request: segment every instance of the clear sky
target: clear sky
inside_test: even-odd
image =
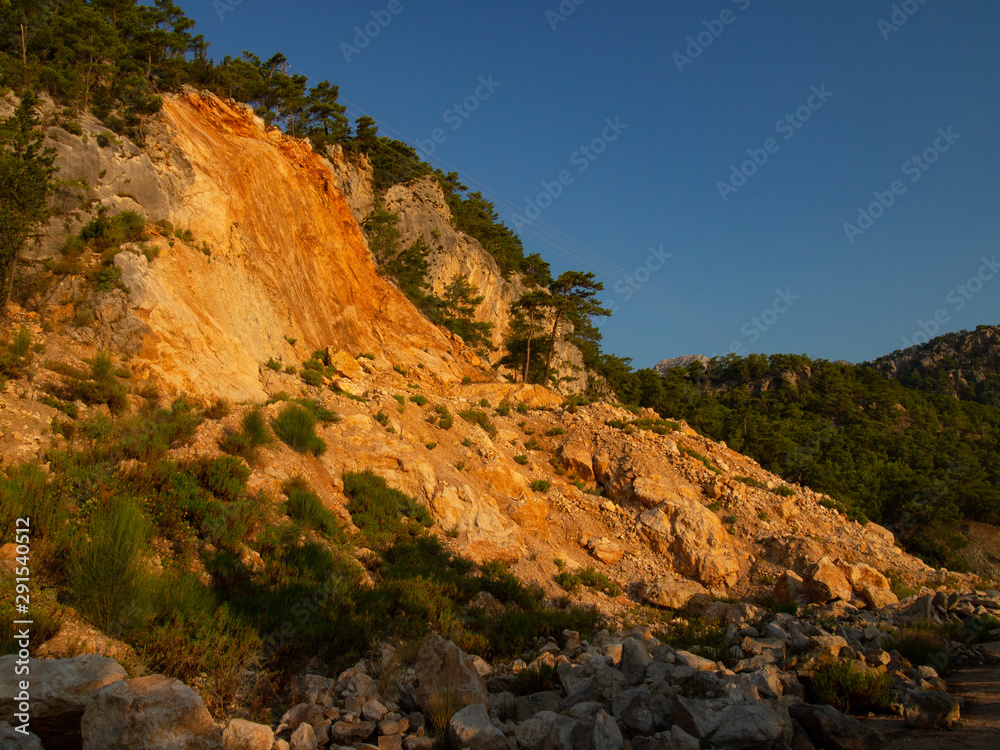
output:
[[[601,326],[606,350],[632,359],[637,368],[686,353],[802,353],[830,359],[866,360],[925,339],[925,334],[1000,323],[1000,4],[994,0],[844,0],[819,3],[788,0],[633,1],[590,0],[481,2],[390,0],[271,2],[264,0],[179,0],[218,59],[248,49],[264,58],[281,49],[298,72],[337,84],[352,120],[364,112],[377,119],[381,133],[404,140],[493,200],[507,224],[518,229],[527,252],[540,252],[557,273],[570,268],[595,271],[616,314]]]

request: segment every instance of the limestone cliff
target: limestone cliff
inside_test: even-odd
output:
[[[494,352],[489,359],[495,363],[502,355],[503,339],[511,322],[511,307],[526,289],[517,273],[504,278],[497,263],[475,238],[456,230],[451,224],[451,213],[439,184],[433,176],[427,176],[408,185],[394,184],[384,197],[386,209],[399,215],[400,244],[404,247],[422,239],[430,249],[428,278],[432,293],[441,296],[449,282],[457,275],[465,275],[484,299],[476,311],[476,320],[492,324]],[[351,206],[357,221],[361,223],[374,207],[371,166],[365,158],[355,159],[345,157],[341,148],[334,148],[328,153],[340,188]],[[561,337],[557,339],[554,355],[554,366],[562,376],[570,378],[559,385],[561,391],[568,393],[580,392],[586,388],[587,378],[581,352]]]
[[[91,139],[53,130],[60,149],[60,176],[87,184],[80,207],[96,202],[116,210],[138,209],[151,221],[166,220],[193,233],[194,242],[176,242],[168,237],[153,237],[159,256],[151,264],[140,254],[121,253],[116,260],[135,316],[145,325],[139,350],[149,369],[180,391],[217,394],[236,399],[260,398],[259,367],[270,358],[296,363],[323,347],[369,352],[401,364],[431,364],[444,380],[461,379],[463,372],[450,352],[455,343],[417,313],[401,293],[379,276],[363,237],[326,159],[313,152],[308,144],[268,127],[246,107],[214,97],[191,93],[167,98],[149,145],[144,152],[125,142],[104,150]],[[51,255],[57,242],[42,243],[35,253]],[[49,231],[57,239],[67,231],[57,223]]]

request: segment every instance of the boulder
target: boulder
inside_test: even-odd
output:
[[[669,577],[661,577],[654,580],[641,584],[640,594],[644,600],[657,606],[678,610],[685,608],[692,599],[699,595],[708,595],[708,591],[700,584],[694,581]]]
[[[833,750],[877,750],[884,741],[883,735],[855,718],[846,715],[827,705],[816,705],[804,703],[792,703],[788,708],[790,716],[804,728],[808,736],[817,747]]]
[[[514,735],[518,746],[522,750],[540,750],[553,725],[559,715],[552,711],[540,711],[526,721],[517,725],[514,731]]]
[[[347,379],[354,380],[361,378],[365,373],[355,358],[345,351],[340,351],[332,352],[329,347],[327,350],[327,358],[329,365],[333,367],[337,373]]]
[[[81,742],[81,722],[89,697],[96,691],[110,684],[128,678],[127,672],[113,659],[95,655],[85,655],[64,659],[29,659],[30,681],[31,726],[43,743],[53,747],[79,747]],[[20,679],[14,672],[17,655],[0,657],[0,719],[17,725],[13,715],[19,712],[17,700]]]
[[[870,609],[880,609],[898,603],[898,598],[890,589],[871,586],[867,586],[859,592],[861,597]]]
[[[907,726],[926,728],[951,728],[952,724],[960,719],[960,705],[958,699],[946,693],[935,690],[921,690],[907,692],[902,700],[904,720]]]
[[[456,712],[451,718],[448,724],[448,737],[451,747],[472,750],[508,750],[508,743],[506,737],[492,725],[489,715],[484,705],[477,703],[467,706]]]
[[[824,556],[809,569],[807,588],[812,602],[823,603],[838,599],[845,601],[850,601],[852,594],[851,585],[841,571],[828,556]]]
[[[242,719],[232,719],[227,725],[223,733],[222,741],[225,750],[271,750],[274,740],[274,733],[269,726],[258,724]]]
[[[838,559],[837,565],[855,592],[860,594],[864,589],[870,587],[887,590],[891,588],[887,578],[872,566],[865,563],[853,564]]]
[[[312,726],[308,723],[302,722],[292,734],[289,743],[290,750],[317,750],[318,744],[316,734]]]
[[[796,601],[800,603],[809,602],[809,595],[803,580],[798,574],[791,570],[786,570],[783,574],[778,577],[775,583],[773,591],[773,595],[776,600],[785,602],[790,601]]]
[[[648,665],[652,662],[652,658],[645,646],[633,637],[627,637],[622,646],[622,653],[619,668],[628,685],[637,685],[643,682]]]
[[[116,681],[94,693],[89,700],[82,720],[83,750],[217,750],[222,748],[222,737],[200,697],[190,688],[177,680],[158,675]]]
[[[30,731],[23,733],[13,727],[6,721],[0,721],[0,750],[44,750],[43,746],[40,739],[37,735]]]
[[[791,726],[776,710],[765,702],[757,703],[738,703],[726,706],[719,714],[719,726],[711,737],[711,742],[715,747],[734,748],[770,747],[785,734],[786,726],[790,734]]]
[[[593,465],[594,459],[589,448],[580,442],[569,441],[561,447],[560,452],[564,462],[571,473],[575,473],[582,481],[591,481],[594,477]]]
[[[462,708],[471,704],[486,704],[487,692],[484,680],[476,668],[474,662],[453,643],[433,633],[425,639],[419,651],[415,668],[416,686],[413,697],[423,713],[430,714],[441,709],[443,703],[448,703],[451,708]]]

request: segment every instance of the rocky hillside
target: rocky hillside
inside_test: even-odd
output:
[[[864,364],[909,386],[932,393],[942,394],[994,406],[1000,406],[1000,326],[981,325],[973,331],[962,331],[936,337],[927,343],[881,357]]]
[[[876,623],[921,603],[897,601],[925,587],[970,587],[973,579],[935,570],[903,552],[883,526],[851,520],[836,500],[767,472],[755,461],[649,409],[569,402],[553,390],[506,381],[463,345],[422,318],[404,296],[380,277],[355,217],[367,196],[365,181],[262,122],[243,106],[190,92],[167,98],[143,151],[83,117],[80,136],[58,127],[49,130],[67,185],[57,200],[65,211],[25,261],[0,352],[6,388],[0,395],[2,522],[34,515],[32,603],[39,623],[31,655],[84,659],[69,666],[35,663],[39,676],[66,668],[84,685],[71,707],[58,702],[75,747],[308,747],[329,745],[429,748],[432,734],[450,733],[453,747],[622,747],[625,738],[686,746],[773,746],[815,734],[809,723],[849,722],[806,707],[786,647],[828,655],[911,681],[933,677],[895,659]],[[429,182],[389,192],[406,231],[445,242],[440,268],[478,269],[498,311],[511,299],[482,255],[449,228],[446,209]],[[697,629],[698,617],[712,623],[710,660],[659,639]],[[112,608],[84,572],[88,560],[97,574],[134,583]],[[800,625],[748,604],[712,603],[718,598],[754,600],[778,609],[807,608],[815,620]],[[4,592],[11,590],[17,546],[0,546]],[[470,685],[475,699],[434,707],[427,695],[447,696]],[[228,721],[264,717],[281,705],[297,707],[266,727]],[[425,674],[440,665],[463,667],[439,684]],[[11,720],[10,696],[2,693],[0,718]],[[521,709],[502,692],[533,696]],[[742,732],[722,743],[721,722]],[[598,632],[629,628],[631,639]]]

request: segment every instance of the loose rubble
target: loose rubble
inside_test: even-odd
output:
[[[46,679],[45,705],[61,720],[52,747],[155,749],[306,750],[354,748],[366,750],[429,750],[440,736],[454,750],[620,750],[823,747],[863,750],[879,748],[884,738],[862,720],[828,706],[809,703],[809,678],[826,663],[849,663],[861,670],[890,676],[894,710],[911,727],[953,727],[961,718],[961,701],[951,695],[935,667],[911,664],[896,648],[902,628],[949,625],[970,642],[945,639],[941,670],[998,660],[1000,629],[988,629],[1000,612],[1000,591],[950,592],[936,590],[878,609],[859,609],[841,601],[807,606],[796,616],[747,603],[711,602],[700,611],[701,623],[725,630],[723,662],[665,644],[643,626],[612,634],[604,629],[589,642],[566,630],[559,639],[541,639],[530,663],[520,660],[493,668],[436,634],[423,640],[412,667],[391,671],[395,650],[387,645],[374,665],[361,662],[333,677],[311,674],[298,678],[294,690],[302,701],[288,709],[274,728],[235,717],[221,726],[213,722],[195,692],[180,682],[156,675],[131,680],[113,660],[90,656],[31,662]],[[3,747],[42,747],[38,738],[13,737],[9,726],[0,725]],[[14,693],[0,691],[0,720],[13,721]],[[549,678],[547,689],[525,692],[524,685],[537,686]],[[13,668],[11,656],[0,661],[4,674]]]

